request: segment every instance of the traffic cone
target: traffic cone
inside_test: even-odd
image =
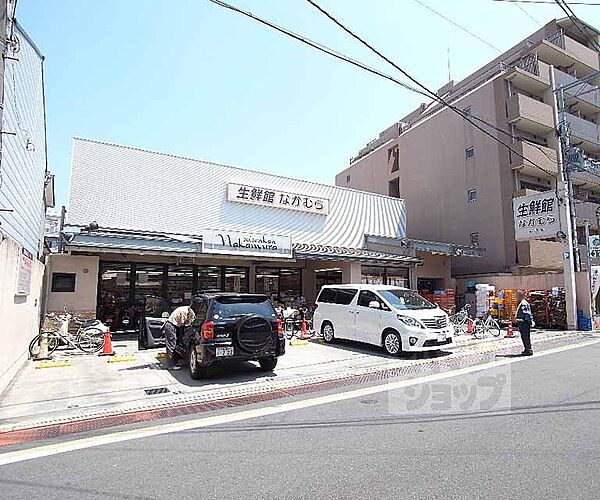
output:
[[[508,325],[508,332],[505,338],[514,338],[512,320],[509,320]]]
[[[114,356],[115,354],[112,347],[112,343],[110,329],[111,328],[107,327],[105,333],[104,340],[103,349],[99,356]]]
[[[467,333],[469,334],[473,334],[473,320],[472,322],[469,318],[467,321]]]

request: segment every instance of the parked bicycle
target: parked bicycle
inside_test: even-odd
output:
[[[470,331],[474,331],[474,320],[470,318],[468,312],[471,304],[466,304],[460,311],[453,315],[449,318],[455,329],[457,334],[462,334],[466,333]]]
[[[473,335],[478,339],[482,339],[488,332],[495,337],[499,337],[501,334],[501,328],[497,320],[488,312],[487,312],[485,316],[474,320],[473,331]]]
[[[40,352],[40,344],[42,335],[47,336],[48,355],[52,353],[58,348],[64,346],[68,348],[78,349],[87,353],[95,353],[101,350],[104,345],[106,326],[98,320],[83,320],[75,317],[65,309],[64,314],[58,315],[51,313],[47,314],[46,318],[51,323],[58,324],[58,329],[49,330],[42,328],[42,332],[35,337],[31,342],[29,346],[30,357],[34,358],[38,356]],[[78,325],[77,333],[71,334],[69,331],[69,325],[71,321]]]
[[[287,339],[290,340],[295,337],[314,337],[316,333],[313,327],[313,312],[311,308],[303,306],[298,309],[293,310],[283,318],[284,331]],[[304,323],[305,332],[303,332],[303,321]]]

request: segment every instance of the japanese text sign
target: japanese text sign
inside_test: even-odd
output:
[[[227,196],[228,201],[237,202],[304,212],[323,215],[328,215],[329,211],[329,200],[324,198],[308,195],[290,193],[273,189],[266,187],[259,187],[233,183],[228,183]]]
[[[554,238],[560,229],[559,206],[557,198],[553,192],[545,192],[514,198],[513,204],[515,235],[516,241],[523,241],[534,239]]]

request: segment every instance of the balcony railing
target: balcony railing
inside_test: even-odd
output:
[[[565,99],[571,104],[576,107],[593,114],[600,112],[600,89],[585,82],[580,82],[575,85],[570,85],[578,81],[578,79],[564,72],[555,69],[555,81],[558,86],[570,86],[565,92]]]
[[[565,113],[565,119],[570,125],[571,136],[575,139],[579,139],[583,141],[594,148],[600,147],[600,129],[597,124],[576,116],[569,113]]]
[[[545,38],[547,41],[563,49],[565,49],[565,36],[563,31],[562,28],[561,29]]]
[[[546,134],[554,128],[552,107],[545,103],[521,94],[515,94],[507,101],[508,107],[508,119],[509,123],[513,123],[518,128],[534,134],[542,135]]]

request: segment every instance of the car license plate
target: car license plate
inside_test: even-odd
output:
[[[234,348],[232,347],[216,347],[216,356],[219,357],[233,356],[234,354]]]
[[[445,333],[441,333],[439,334],[438,335],[438,342],[445,342],[446,340],[446,335]]]

